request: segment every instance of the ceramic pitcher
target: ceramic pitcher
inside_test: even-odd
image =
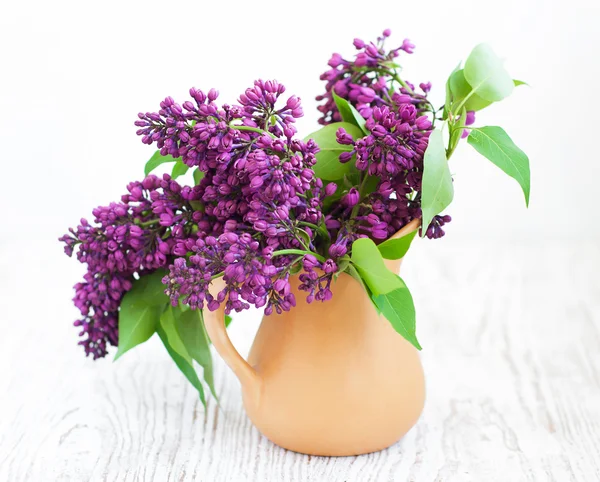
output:
[[[241,382],[244,405],[248,416],[259,431],[276,444],[289,450],[312,455],[335,456],[357,455],[384,449],[399,440],[416,422],[422,412],[425,396],[424,375],[417,350],[392,328],[389,322],[377,313],[360,284],[344,272],[330,285],[334,298],[325,302],[305,303],[306,293],[298,290],[299,277],[289,279],[298,304],[288,312],[264,316],[246,362],[233,346],[226,332],[223,311],[205,312],[206,329],[216,349]],[[415,229],[418,224],[412,223],[394,236],[402,236]],[[388,262],[388,268],[398,274],[401,260]]]

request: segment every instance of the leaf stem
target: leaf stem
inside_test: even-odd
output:
[[[355,206],[353,207],[350,218],[354,218],[358,212],[359,208],[360,208],[360,204],[363,199],[364,195],[363,191],[365,187],[368,176],[369,178],[367,171],[363,171],[362,173],[363,177],[360,184],[359,189],[359,200]]]
[[[451,109],[451,112],[456,115],[456,113],[460,112],[463,107],[466,103],[469,98],[475,93],[475,90],[471,90],[467,96],[465,96],[458,106],[457,105],[456,109]]]

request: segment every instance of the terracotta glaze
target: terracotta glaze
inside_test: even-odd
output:
[[[417,350],[392,328],[389,322],[377,313],[360,284],[343,272],[332,285],[333,299],[326,302],[305,303],[306,293],[298,290],[299,282],[297,276],[290,280],[298,305],[290,311],[264,317],[246,362],[233,347],[225,328],[223,311],[205,312],[205,324],[213,345],[241,381],[245,408],[249,417],[258,430],[273,442],[289,450],[313,455],[332,456],[358,455],[384,449],[399,440],[416,423],[423,409],[425,397],[424,375]],[[388,262],[388,269],[398,273],[401,260]],[[416,228],[417,224],[411,224],[394,236],[401,236]],[[223,289],[217,281],[214,290]]]

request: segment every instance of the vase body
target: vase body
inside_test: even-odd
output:
[[[344,273],[332,284],[333,299],[326,302],[305,303],[306,293],[298,290],[299,281],[296,276],[291,282],[298,304],[291,311],[264,317],[247,360],[258,375],[258,389],[250,384],[243,384],[244,403],[248,416],[261,433],[278,445],[297,452],[316,455],[356,455],[384,449],[397,441],[415,424],[423,409],[425,394],[423,371],[417,350],[392,328],[389,322],[377,313],[364,290],[356,280]]]
[[[216,349],[241,382],[244,404],[248,416],[259,431],[277,445],[296,452],[322,456],[344,456],[364,454],[384,449],[401,439],[417,421],[423,409],[425,398],[425,382],[418,351],[398,333],[384,317],[379,315],[360,283],[343,272],[330,286],[334,298],[325,302],[306,303],[306,293],[298,289],[300,282],[297,276],[289,279],[298,304],[288,312],[264,316],[246,362],[235,349],[227,335],[222,308],[214,312],[205,311],[204,320],[207,331]],[[392,237],[399,238],[417,229],[420,224],[418,219],[410,223]],[[402,260],[385,262],[389,270],[398,274]],[[214,297],[224,286],[223,281],[217,278],[211,285]]]

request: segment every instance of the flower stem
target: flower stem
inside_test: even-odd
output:
[[[134,221],[134,224],[139,225],[137,226],[144,227],[149,226],[153,224],[155,224],[159,222],[159,219],[152,219],[147,221],[141,222],[137,217]]]
[[[359,187],[359,200],[357,204],[353,207],[350,218],[351,217],[352,218],[356,217],[365,193],[363,193],[364,187],[365,189],[366,182],[369,176],[367,171],[363,171],[363,177]]]
[[[311,228],[316,230],[318,233],[322,234],[325,238],[330,239],[331,239],[328,231],[324,226],[318,226],[312,223],[311,223],[304,221],[300,221],[300,224]]]
[[[273,138],[276,138],[276,136],[270,132],[267,131],[262,129],[249,126],[241,125],[237,125],[229,124],[229,128],[230,127],[237,130],[254,132],[262,134],[267,134]]]
[[[274,252],[273,253],[273,257],[277,256],[295,254],[302,255],[311,255],[318,259],[321,262],[325,262],[326,260],[324,257],[314,252],[296,249],[285,249],[281,250],[278,250]]]

